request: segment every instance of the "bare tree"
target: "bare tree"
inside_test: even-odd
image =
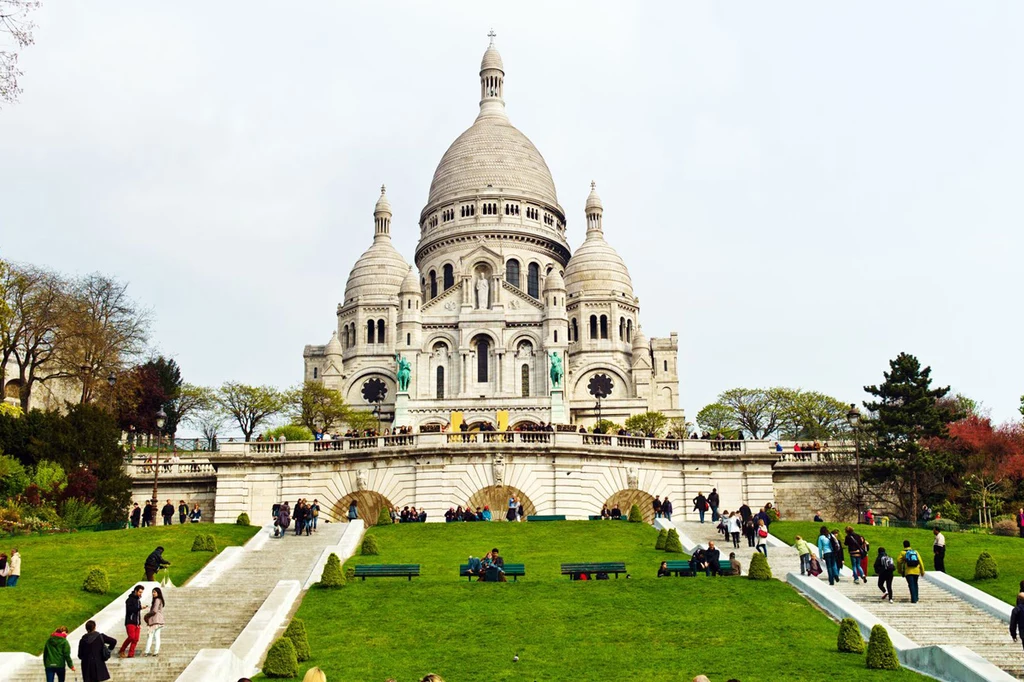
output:
[[[0,105],[4,102],[14,103],[21,92],[17,79],[23,74],[18,67],[18,50],[23,49],[34,43],[33,31],[36,27],[30,18],[30,13],[42,4],[37,0],[0,0],[0,41],[0,81]],[[7,34],[10,38],[3,38],[3,34]]]

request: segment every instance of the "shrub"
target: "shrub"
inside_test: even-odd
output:
[[[270,678],[293,678],[298,676],[298,662],[295,647],[290,639],[282,637],[273,644],[267,654],[262,671],[264,675]]]
[[[206,546],[205,537],[202,535],[195,535],[191,550],[192,552],[203,551],[207,551]]]
[[[382,506],[378,514],[376,525],[389,525],[393,523],[391,518],[389,509],[385,506]]]
[[[659,533],[656,540],[655,547],[656,550],[664,550],[666,547],[666,543],[668,535],[668,529],[662,529]]]
[[[341,588],[345,583],[345,577],[342,571],[340,560],[336,553],[331,553],[329,556],[323,571],[319,585],[324,588]]]
[[[963,523],[964,520],[963,513],[959,505],[947,499],[934,506],[933,511],[935,513],[941,515],[941,520],[947,519],[956,523]]]
[[[959,530],[960,526],[955,522],[944,518],[929,521],[925,523],[925,527],[929,529],[937,528],[943,532],[954,532]]]
[[[266,432],[264,437],[277,441],[279,436],[284,435],[287,441],[306,441],[313,440],[312,432],[306,427],[302,425],[282,425]]]
[[[638,505],[634,503],[631,507],[628,516],[628,521],[631,523],[643,523],[643,518],[642,514]]]
[[[106,594],[110,588],[108,576],[104,570],[99,568],[94,568],[89,571],[81,589],[87,592],[98,594]]]
[[[243,512],[243,513],[239,514],[236,520],[236,525],[243,526],[251,526],[250,518],[247,513]]]
[[[766,558],[760,551],[753,553],[748,570],[748,578],[752,580],[772,580],[772,573],[770,567]]]
[[[677,530],[673,528],[668,531],[664,548],[666,552],[673,553],[683,553],[684,551]]]
[[[368,534],[364,537],[361,549],[361,555],[379,555],[379,545],[377,539],[374,535]]]
[[[311,657],[311,649],[308,641],[306,628],[302,619],[293,618],[282,637],[290,640],[294,647],[296,653],[296,657],[299,662],[308,661]]]
[[[767,509],[766,513],[769,519],[769,523],[771,523],[779,520],[780,516],[778,510],[774,506],[768,509]]]
[[[205,551],[213,552],[217,552],[215,537],[211,534],[207,534],[204,539],[205,547]]]
[[[1009,519],[994,522],[992,530],[993,534],[1001,536],[1017,536],[1019,532],[1019,529],[1015,520]]]
[[[872,628],[867,649],[867,668],[874,669],[896,670],[900,669],[900,664],[886,629],[881,624],[877,624]]]
[[[101,511],[99,507],[94,504],[82,501],[76,498],[69,498],[63,502],[61,509],[61,516],[63,524],[66,528],[71,529],[93,526],[99,524],[101,519]]]
[[[998,568],[995,559],[987,552],[982,552],[977,560],[975,570],[975,580],[981,580],[994,579],[998,577]]]
[[[838,651],[843,652],[863,654],[865,650],[865,645],[860,633],[857,623],[851,618],[845,618],[841,621],[837,641],[837,645]]]

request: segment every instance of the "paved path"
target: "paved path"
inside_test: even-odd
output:
[[[839,591],[920,646],[945,644],[965,646],[1017,678],[1024,679],[1024,652],[1020,643],[1015,643],[1009,638],[1007,624],[964,601],[942,588],[924,580],[920,581],[920,601],[911,605],[906,581],[897,576],[894,580],[894,604],[883,601],[875,578],[870,575],[868,584],[854,584],[851,577],[844,576],[836,586]],[[730,551],[736,551],[745,574],[753,551],[741,535],[740,549],[733,549],[715,529],[716,524],[677,520],[676,527],[696,542],[703,544],[713,540],[725,559]],[[774,577],[784,581],[789,572],[799,573],[799,557],[792,547],[769,547],[769,561]],[[828,581],[823,573],[819,579]]]
[[[107,664],[113,680],[130,680],[134,682],[174,682],[201,648],[229,648],[279,581],[293,579],[304,583],[324,548],[337,544],[347,524],[321,524],[318,532],[310,537],[296,537],[290,533],[282,539],[271,538],[261,549],[242,553],[242,559],[207,587],[178,587],[168,591],[161,651],[158,657],[143,657],[147,628],[143,626],[139,646],[134,659],[118,659],[116,653]],[[10,682],[44,682],[45,675],[41,665],[37,670],[13,678]],[[120,642],[124,639],[124,630],[108,633]],[[144,603],[149,603],[149,595],[145,595]],[[72,652],[77,666],[77,652]]]

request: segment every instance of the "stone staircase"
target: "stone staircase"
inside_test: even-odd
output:
[[[280,539],[270,538],[261,549],[243,553],[243,558],[207,587],[191,587],[187,585],[164,591],[167,602],[165,613],[166,625],[163,632],[160,656],[144,657],[147,629],[144,625],[135,659],[118,659],[116,653],[107,664],[113,680],[131,680],[135,682],[174,682],[201,648],[229,648],[279,581],[293,579],[304,583],[324,548],[338,544],[346,524],[321,524],[318,532],[309,537],[289,534]],[[12,678],[10,682],[45,682],[45,675],[41,665],[37,668]],[[118,640],[118,647],[125,637],[123,629],[108,634]],[[146,594],[143,602],[149,604],[150,595]],[[73,650],[72,654],[78,666],[77,652]]]
[[[920,646],[941,645],[960,645],[968,648],[1018,679],[1024,679],[1024,653],[1019,642],[1012,642],[1005,623],[940,587],[924,580],[919,581],[919,603],[911,604],[906,581],[898,576],[893,581],[894,602],[883,601],[875,578],[869,574],[868,584],[854,584],[852,576],[844,575],[835,589]],[[709,515],[707,524],[678,520],[674,522],[678,529],[700,545],[713,540],[725,559],[732,550],[736,552],[745,573],[754,549],[747,547],[747,540],[741,536],[739,549],[734,549],[715,529],[716,523],[711,523]],[[789,572],[799,573],[799,557],[791,546],[768,548],[769,564],[776,579],[785,580]],[[827,577],[824,573],[818,578],[827,582]]]

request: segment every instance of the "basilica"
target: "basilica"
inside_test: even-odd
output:
[[[383,186],[374,210],[372,245],[354,262],[337,315],[336,330],[325,345],[307,345],[303,353],[305,378],[338,390],[350,406],[376,408],[386,426],[417,428],[515,428],[526,422],[592,425],[599,418],[622,424],[628,416],[654,410],[678,417],[677,335],[648,339],[641,330],[639,303],[626,265],[605,238],[602,203],[593,182],[585,206],[585,241],[573,252],[566,238],[568,222],[545,160],[528,138],[511,124],[504,105],[505,71],[492,37],[480,67],[480,108],[474,123],[453,142],[436,167],[420,220],[414,267],[409,265],[392,244],[392,211]],[[626,235],[628,227],[611,225],[612,233]],[[385,392],[375,395],[366,388],[383,384]]]

